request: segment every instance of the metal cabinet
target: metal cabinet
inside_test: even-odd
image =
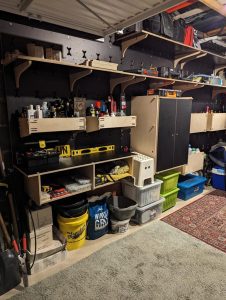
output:
[[[174,98],[169,98],[154,96],[138,96],[133,98],[131,106],[132,114],[137,115],[137,127],[132,129],[131,136],[131,145],[133,150],[143,153],[152,157],[155,159],[155,170],[158,172],[169,169],[186,164],[187,163],[189,138],[191,112],[192,106],[192,97]]]

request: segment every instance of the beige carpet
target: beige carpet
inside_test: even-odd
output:
[[[23,292],[13,297],[13,299],[33,300],[40,299],[53,299],[102,300],[109,299],[124,300],[139,299],[144,300],[148,299],[155,300],[221,300],[226,299],[226,254],[176,229],[161,221],[156,221],[141,230],[107,246],[83,260],[63,271],[33,286],[28,288]]]

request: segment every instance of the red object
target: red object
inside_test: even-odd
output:
[[[27,250],[27,245],[26,234],[24,234],[22,240],[23,252],[25,253]]]
[[[99,109],[101,108],[101,101],[99,100],[95,102],[95,107]]]
[[[162,219],[165,222],[176,228],[193,236],[202,241],[226,253],[225,233],[226,223],[225,213],[226,211],[226,192],[224,191],[216,190],[182,208]]]
[[[184,44],[189,46],[193,46],[194,36],[194,28],[191,26],[187,26],[185,29],[185,31]]]
[[[19,249],[16,241],[14,237],[12,239],[12,244],[14,249],[17,254],[19,254]]]
[[[168,13],[172,13],[176,11],[187,7],[195,3],[196,2],[198,1],[196,0],[189,0],[187,1],[186,1],[177,5],[174,6],[166,11]]]

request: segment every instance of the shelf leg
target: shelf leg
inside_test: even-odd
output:
[[[25,61],[25,62],[15,67],[14,70],[16,84],[16,88],[19,89],[20,82],[20,78],[23,73],[32,65],[32,61]]]
[[[197,89],[202,88],[205,86],[203,85],[198,83],[192,84],[176,83],[178,84],[174,85],[174,89],[177,89],[182,90],[182,94],[187,91]]]
[[[72,74],[69,75],[70,89],[71,92],[73,92],[74,86],[77,80],[78,81],[80,79],[89,75],[92,73],[92,70],[86,70]]]
[[[216,67],[213,71],[213,72],[216,77],[219,73],[219,72],[223,71],[226,67],[226,65],[220,65]]]
[[[190,61],[203,57],[207,55],[207,53],[202,53],[199,51],[185,55],[180,56],[175,59],[174,62],[174,68],[177,68],[179,64],[181,67],[182,70],[186,64]]]
[[[135,79],[135,74],[134,76],[130,75],[132,76],[126,76],[114,78],[110,79],[110,95],[112,95],[115,88],[118,84],[124,84],[122,83],[130,81],[134,79]]]
[[[147,38],[148,34],[142,34],[136,37],[133,37],[129,39],[122,42],[121,44],[121,48],[122,58],[124,58],[126,52],[129,47]]]

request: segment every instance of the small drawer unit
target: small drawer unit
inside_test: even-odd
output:
[[[144,206],[152,203],[159,200],[160,198],[160,192],[162,181],[157,179],[156,179],[154,183],[147,185],[143,187],[138,187],[134,185],[129,181],[127,180],[123,180],[122,183],[122,187],[123,195],[137,202],[138,206],[140,207],[144,207]]]
[[[133,159],[133,175],[135,178],[135,185],[141,187],[143,187],[145,183],[145,180],[150,179],[153,184],[154,180],[154,167],[155,169],[154,163],[154,159],[148,156],[136,152],[133,153],[136,154]]]
[[[205,183],[207,179],[205,177],[192,175],[193,174],[188,174],[188,175],[180,177],[180,182],[178,183],[178,187],[180,190],[178,194],[178,198],[183,200],[187,200],[190,199],[203,192]]]
[[[146,223],[155,219],[162,213],[162,210],[164,199],[163,197],[157,201],[143,207],[138,207],[136,210],[134,217],[132,217],[132,221],[141,225],[142,224]]]

